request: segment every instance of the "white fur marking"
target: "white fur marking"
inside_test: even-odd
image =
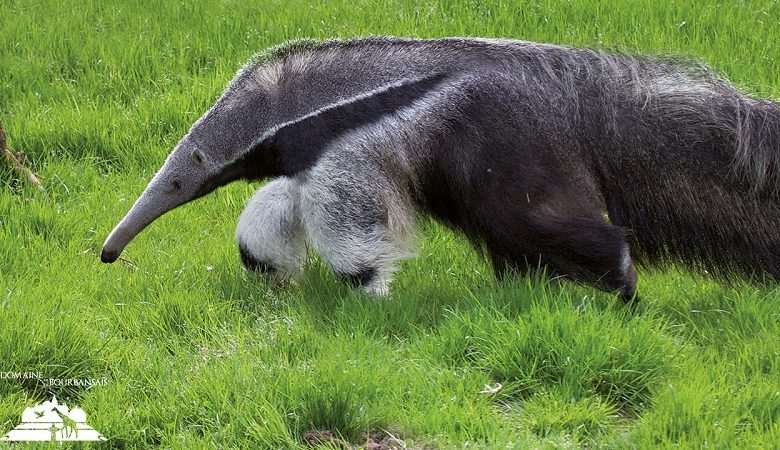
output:
[[[632,262],[630,255],[630,249],[628,244],[625,244],[621,260],[621,270],[624,276],[628,278],[631,272]]]
[[[237,226],[236,235],[239,245],[255,259],[271,266],[278,271],[277,276],[283,280],[294,278],[301,272],[306,255],[306,246],[298,208],[298,182],[285,177],[280,177],[259,189],[249,201],[241,215]]]

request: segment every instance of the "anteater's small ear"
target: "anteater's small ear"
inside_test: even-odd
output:
[[[202,154],[200,150],[196,147],[197,148],[194,148],[191,155],[193,160],[197,163],[197,164],[202,166],[204,163],[204,159]]]

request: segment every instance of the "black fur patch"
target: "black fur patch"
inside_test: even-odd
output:
[[[369,282],[375,277],[376,273],[376,269],[372,268],[364,268],[355,273],[349,274],[339,274],[339,277],[347,281],[351,285],[355,287],[365,285]]]
[[[436,75],[424,79],[392,87],[376,94],[324,110],[318,114],[280,128],[277,132],[257,144],[249,153],[267,156],[247,156],[246,159],[260,157],[264,162],[258,167],[279,167],[283,175],[292,176],[313,166],[319,159],[324,149],[331,141],[356,128],[378,121],[382,118],[412,104],[440,85],[445,79],[445,75]],[[249,179],[255,178],[250,167],[247,169]],[[253,167],[259,166],[253,163]]]
[[[255,258],[247,251],[241,246],[239,246],[239,251],[241,260],[244,267],[248,270],[264,273],[273,273],[277,270],[274,267],[263,261],[260,261]]]

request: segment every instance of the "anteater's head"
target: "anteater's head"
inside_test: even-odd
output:
[[[130,241],[152,222],[165,213],[179,206],[212,192],[217,188],[237,179],[256,179],[278,175],[278,168],[271,150],[260,144],[264,132],[269,129],[268,93],[265,89],[256,87],[249,91],[237,79],[225,92],[212,108],[192,126],[190,130],[172,151],[165,162],[125,216],[109,235],[103,246],[101,261],[109,263],[115,261]]]

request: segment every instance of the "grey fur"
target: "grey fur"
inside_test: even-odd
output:
[[[507,267],[525,271],[542,264],[559,274],[632,297],[635,289],[633,258],[648,264],[677,261],[723,274],[766,275],[780,279],[780,203],[780,109],[775,102],[750,98],[702,64],[662,58],[651,58],[511,40],[366,38],[347,41],[299,42],[264,53],[242,68],[212,108],[194,124],[104,246],[103,261],[112,262],[136,234],[162,213],[234,180],[287,176],[296,182],[301,225],[308,240],[335,272],[360,281],[369,292],[385,293],[397,261],[412,254],[415,217],[425,212],[462,231],[489,255],[499,276]],[[243,218],[238,232],[239,242],[253,233],[265,234]],[[266,218],[250,203],[251,216],[268,223],[279,210],[270,207]]]

